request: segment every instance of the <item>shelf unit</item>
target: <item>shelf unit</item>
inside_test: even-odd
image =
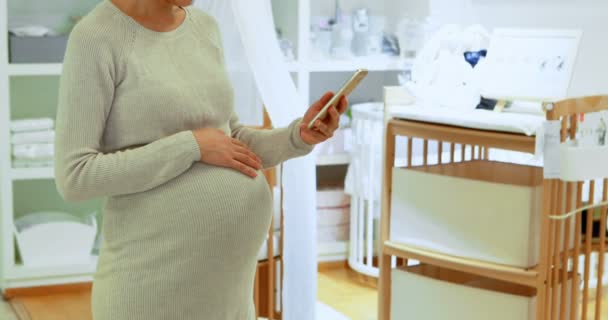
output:
[[[288,12],[287,16],[279,17],[275,10],[275,23],[285,36],[294,43],[296,60],[287,62],[288,69],[292,74],[299,91],[308,105],[324,92],[317,92],[312,84],[318,81],[322,81],[324,90],[330,88],[335,90],[349,77],[351,72],[361,68],[369,69],[373,73],[387,75],[391,73],[410,69],[413,62],[411,59],[381,55],[366,57],[355,57],[343,60],[326,58],[322,59],[314,59],[311,54],[311,34],[310,27],[313,15],[326,15],[333,14],[334,1],[318,0],[272,0],[274,8]],[[384,14],[393,18],[395,13],[385,9],[389,7],[411,12],[420,13],[424,16],[428,11],[426,0],[419,3],[411,1],[387,0],[371,1],[340,0],[340,4],[349,12],[357,7],[368,6],[373,14]],[[318,244],[319,261],[345,260],[348,252],[348,244],[343,242]],[[344,166],[350,164],[350,155],[345,153],[329,155],[319,155],[316,160],[317,166]],[[360,97],[371,96],[380,101],[382,96],[381,87],[388,84],[396,84],[396,75],[394,81],[387,84],[386,80],[377,80],[368,86],[370,92],[363,86],[358,89]],[[366,97],[360,101],[351,99],[351,103],[364,102],[370,102]],[[413,9],[421,6],[423,9]]]
[[[0,290],[13,288],[71,283],[87,281],[91,281],[97,264],[97,256],[91,254],[90,261],[77,265],[60,265],[33,267],[26,266],[16,261],[16,246],[13,230],[14,221],[18,205],[22,195],[17,195],[16,184],[41,183],[49,188],[53,186],[54,172],[53,167],[13,168],[12,163],[10,141],[10,122],[15,113],[14,104],[18,101],[25,100],[12,97],[13,91],[11,87],[12,79],[23,78],[39,79],[37,77],[59,77],[62,70],[62,63],[10,63],[8,52],[8,36],[9,19],[18,18],[8,14],[12,7],[25,8],[29,5],[10,0],[0,0],[0,69]],[[54,196],[45,194],[31,202],[33,207],[37,207],[36,203],[40,202],[55,201]],[[95,0],[89,0],[85,2],[73,2],[79,11],[93,4]],[[36,92],[26,92],[32,97],[36,97]],[[62,15],[65,8],[56,8]],[[25,93],[16,91],[20,95]]]
[[[40,64],[8,64],[7,69],[9,76],[43,76],[47,75],[52,76],[57,76],[61,74],[62,64],[58,63],[42,63]]]

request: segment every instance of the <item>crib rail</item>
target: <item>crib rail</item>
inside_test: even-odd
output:
[[[607,243],[607,207],[603,206],[596,210],[589,210],[561,220],[549,220],[549,237],[546,241],[547,267],[547,295],[544,301],[544,311],[547,319],[568,319],[597,320],[608,319],[608,310],[601,308],[608,304],[608,299],[603,292],[607,284],[605,279]],[[562,214],[586,205],[608,200],[608,179],[603,179],[569,182],[554,179],[545,181],[546,196],[545,215]],[[608,109],[608,96],[593,97],[567,100],[556,104],[547,114],[547,119],[561,122],[560,136],[562,142],[575,138],[581,114]],[[565,286],[560,287],[563,292],[559,293],[557,283],[570,281],[576,289],[568,302],[565,293]],[[566,305],[570,305],[570,314],[565,315]],[[569,248],[570,239],[574,239],[573,250]],[[564,242],[558,241],[563,234]],[[573,235],[570,227],[574,223]],[[572,277],[568,278],[570,272]]]

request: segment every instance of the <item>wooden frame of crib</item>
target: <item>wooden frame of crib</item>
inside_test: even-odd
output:
[[[598,286],[593,298],[589,289],[591,254],[608,252],[606,233],[607,207],[602,207],[599,222],[600,235],[598,244],[592,241],[593,214],[588,214],[585,222],[579,214],[563,220],[551,220],[549,216],[562,214],[582,206],[583,183],[590,183],[590,202],[593,201],[595,182],[565,182],[558,179],[544,179],[543,207],[540,231],[541,235],[540,262],[533,268],[525,269],[446,255],[390,241],[392,174],[395,161],[395,137],[400,136],[408,137],[408,166],[412,165],[412,139],[424,139],[423,166],[428,164],[429,150],[429,141],[438,141],[438,153],[442,155],[443,142],[450,143],[450,162],[455,162],[455,146],[471,146],[460,150],[463,161],[467,151],[471,160],[488,159],[488,148],[534,153],[536,138],[518,134],[480,130],[422,122],[387,118],[386,125],[382,202],[380,274],[379,283],[379,320],[391,320],[391,272],[397,257],[397,264],[407,264],[408,259],[434,266],[529,287],[537,290],[536,319],[541,320],[608,319],[608,310],[602,308],[602,279],[606,263],[603,254],[598,254]],[[580,114],[608,109],[608,96],[598,96],[564,101],[547,106],[546,119],[553,121],[561,121],[561,142],[574,138]],[[403,93],[394,88],[385,88],[385,101],[387,106],[403,104]],[[568,300],[566,293],[566,286],[557,286],[570,281],[574,286],[582,281],[582,292],[575,291]],[[603,179],[603,200],[608,200],[608,179]],[[574,250],[567,247],[570,239],[574,239]],[[584,256],[584,266],[580,266],[578,256]],[[584,238],[580,231],[583,223],[586,229]],[[580,268],[584,269],[582,273],[572,272]],[[447,163],[439,157],[438,163]],[[595,300],[595,305],[590,305],[591,300]],[[573,235],[570,227],[575,226]]]
[[[281,199],[280,226],[279,255],[275,257],[274,238],[275,233],[274,226],[274,213],[268,233],[267,258],[261,261],[258,261],[254,283],[254,301],[257,317],[263,317],[269,320],[281,319],[281,312],[276,311],[277,302],[275,296],[277,291],[282,292],[282,281],[283,277],[281,272],[280,280],[277,284],[277,272],[276,265],[279,264],[282,271],[283,243],[283,198],[282,181],[281,184]],[[277,186],[277,167],[263,171],[271,189]],[[272,124],[266,110],[264,113],[264,124],[262,129],[268,129],[272,128]]]

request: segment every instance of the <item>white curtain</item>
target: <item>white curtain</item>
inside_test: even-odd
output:
[[[226,62],[235,89],[236,109],[243,123],[260,116],[260,97],[268,112],[275,127],[284,127],[296,118],[303,115],[307,108],[297,91],[285,63],[276,38],[270,0],[197,0],[195,5],[214,17],[218,22],[222,33]],[[316,202],[315,192],[316,188],[315,163],[311,156],[288,161],[285,165],[283,175],[284,197],[284,257],[283,317],[287,320],[315,320],[317,255],[316,250],[316,218],[315,214]]]

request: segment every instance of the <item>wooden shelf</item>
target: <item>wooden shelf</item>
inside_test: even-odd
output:
[[[54,167],[43,167],[41,168],[13,168],[11,171],[11,178],[13,181],[26,180],[54,179]]]
[[[62,63],[51,63],[29,64],[20,64],[14,63],[8,65],[8,76],[37,76],[52,75],[56,76],[61,75],[62,67]]]
[[[539,277],[539,273],[536,268],[526,269],[475,260],[447,255],[390,241],[385,241],[383,248],[383,254],[399,257],[405,259],[411,259],[436,266],[463,272],[470,273],[489,278],[535,287],[538,285]]]

